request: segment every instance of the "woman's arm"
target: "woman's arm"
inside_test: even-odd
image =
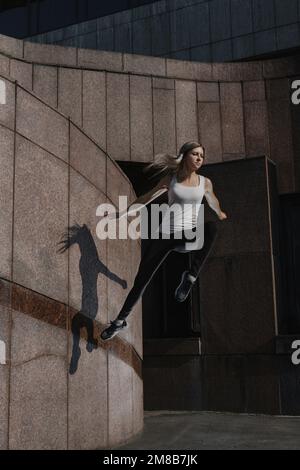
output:
[[[150,202],[168,190],[171,179],[171,175],[168,174],[159,181],[157,185],[148,192],[140,196],[132,202],[126,210],[119,213],[118,211],[114,217],[120,218],[126,215],[130,215],[130,212],[135,212],[145,206]],[[131,210],[130,207],[137,204],[141,207],[135,207]]]
[[[205,194],[204,194],[209,205],[216,213],[218,216],[220,220],[226,219],[227,215],[221,210],[219,202],[215,194],[214,195],[213,187],[212,183],[210,179],[206,177],[205,180]]]

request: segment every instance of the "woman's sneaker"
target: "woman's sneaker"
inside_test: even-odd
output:
[[[122,323],[120,323],[120,320],[112,320],[114,321],[110,321],[111,325],[102,331],[101,335],[100,336],[103,340],[107,340],[110,339],[116,335],[119,331],[128,326],[126,321],[124,319]]]
[[[188,271],[184,271],[182,275],[181,282],[175,291],[175,299],[179,302],[183,302],[187,297],[196,279],[191,275],[190,275]]]

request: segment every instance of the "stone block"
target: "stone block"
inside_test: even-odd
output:
[[[0,74],[10,75],[9,74],[9,58],[4,55],[0,54]]]
[[[202,142],[205,147],[206,153],[206,159],[205,163],[214,163],[222,161],[222,146],[221,127],[220,108],[219,103],[203,103],[198,103],[198,112],[199,132],[201,144]]]
[[[105,76],[104,72],[91,71],[83,71],[83,95],[82,99],[83,103],[83,127],[87,134],[93,138],[101,147],[104,151],[106,148],[106,99]]]
[[[18,39],[0,34],[0,51],[10,56],[18,58],[22,58],[23,56],[23,41]]]
[[[175,98],[173,90],[155,89],[153,91],[153,102],[154,124],[154,154],[167,152],[170,153],[177,154],[176,141],[175,116]]]
[[[107,385],[107,351],[99,347],[90,353],[86,349],[87,344],[85,340],[80,340],[78,347],[74,348],[72,340],[70,341],[69,362],[73,352],[74,358],[79,355],[78,351],[79,347],[81,351],[76,372],[69,376],[68,405],[68,411],[69,449],[80,450],[84,450],[107,449],[108,408]]]
[[[87,319],[97,320],[101,323],[107,323],[107,281],[109,274],[106,270],[107,268],[106,249],[107,241],[97,237],[97,225],[101,218],[95,214],[99,205],[107,202],[106,197],[102,191],[98,190],[81,175],[77,172],[71,169],[70,178],[70,226],[73,227],[74,235],[74,245],[69,248],[69,282],[70,286],[69,299],[70,305],[75,309],[83,313]],[[77,223],[79,227],[75,227]]]
[[[14,260],[13,269],[15,282],[54,299],[67,303],[68,295],[68,283],[67,254],[57,253],[59,239],[68,222],[68,168],[63,162],[22,137],[17,136],[16,145],[15,187],[14,224]],[[38,193],[38,198],[32,197]]]
[[[262,80],[256,80],[254,81],[245,81],[243,84],[243,95],[244,101],[260,101],[265,100],[266,96],[265,89],[265,82]]]
[[[0,111],[0,123],[9,128],[14,130],[15,120],[15,84],[10,81],[0,77],[1,94],[2,100],[1,98]]]
[[[166,63],[165,59],[158,57],[152,57],[144,56],[136,54],[137,55],[128,54],[124,54],[124,72],[129,72],[141,74],[145,75],[166,76]]]
[[[111,203],[118,207],[119,201],[119,195],[126,195],[128,199],[128,203],[129,205],[130,191],[130,187],[131,185],[129,180],[121,170],[119,166],[116,162],[109,158],[107,158],[107,196],[109,200],[110,204]]]
[[[300,75],[300,67],[299,60],[298,56],[284,58],[269,60],[265,60],[263,63],[263,74],[265,78],[281,78],[281,77],[285,78],[288,76]]]
[[[212,64],[212,74],[213,80],[220,81],[227,81],[231,82],[240,81],[245,81],[258,80],[263,78],[263,63],[259,62],[245,62],[243,63],[232,63],[216,64]]]
[[[122,71],[122,54],[118,52],[99,51],[86,49],[78,49],[78,66],[84,68],[89,69],[93,69],[115,71]]]
[[[1,141],[0,166],[1,170],[0,175],[1,180],[0,201],[1,222],[0,227],[0,255],[1,259],[0,276],[11,280],[12,247],[12,242],[11,238],[13,218],[13,177],[14,155],[14,134],[9,130],[1,126],[0,127],[0,143]]]
[[[108,399],[108,446],[113,447],[127,440],[132,437],[134,432],[133,427],[133,391],[132,376],[133,372],[131,367],[123,362],[112,354],[108,353],[108,385],[110,393]],[[117,402],[119,407],[114,406]],[[122,400],[119,399],[122,395]]]
[[[66,331],[25,315],[20,312],[13,311],[12,346],[11,356],[12,360],[10,394],[10,424],[9,445],[10,449],[67,449],[67,384],[66,369],[67,335]]]
[[[247,156],[254,156],[269,155],[268,123],[266,101],[254,101],[245,103],[244,107],[245,125],[246,153]]]
[[[71,120],[75,123],[80,126],[82,125],[82,72],[79,70],[74,70],[66,68],[60,68],[58,72],[58,109],[67,116],[70,116]]]
[[[40,44],[24,41],[24,59],[35,63],[39,63],[56,65],[71,66],[77,66],[76,49],[71,47],[65,47],[52,45]]]
[[[219,84],[217,83],[203,82],[197,82],[197,100],[201,102],[218,102],[220,98],[219,97]]]
[[[223,137],[223,149],[224,153],[237,154],[244,154],[245,150],[243,118],[243,108],[241,88],[241,83],[220,83],[221,108]]]
[[[157,78],[153,77],[152,80],[152,84],[153,88],[158,88],[175,90],[175,80],[164,78]]]
[[[78,171],[104,193],[106,188],[105,174],[106,156],[103,151],[78,128],[71,123],[70,136],[70,163],[72,167]]]
[[[129,76],[127,75],[108,73],[107,76],[107,153],[113,158],[117,160],[130,160],[130,143],[129,114]]]
[[[139,433],[143,430],[144,424],[144,399],[143,380],[138,376],[134,370],[132,370],[133,388],[133,397],[132,395],[133,403],[133,432],[135,435]]]
[[[32,78],[33,72],[32,67],[33,67],[31,63],[24,62],[20,60],[11,59],[10,64],[10,75],[13,79],[18,81],[18,83],[26,88],[26,89],[31,90],[32,88]]]
[[[143,326],[142,303],[142,299],[140,299],[136,305],[132,313],[131,312],[132,319],[130,327],[131,329],[132,344],[140,358],[143,359]],[[130,289],[137,273],[141,257],[141,247],[139,241],[135,240],[130,240],[131,246],[130,250],[131,254],[131,283],[129,287]],[[132,201],[136,198],[132,197]],[[137,385],[139,386],[139,382]]]
[[[152,108],[152,96],[151,77],[142,77],[134,75],[130,75],[130,118],[131,140],[131,160],[136,161],[144,161],[148,162],[152,160],[153,156],[153,126],[152,119],[153,115]]]
[[[167,71],[167,76],[171,78],[190,79],[207,81],[211,80],[212,76],[212,68],[211,64],[205,63],[201,63],[186,61],[181,61],[170,59],[166,59]]]
[[[17,365],[11,369],[10,404],[10,423],[9,448],[13,450],[65,450],[67,446],[67,381],[65,367],[65,358],[54,355],[43,357],[39,357]]]
[[[290,103],[288,99],[279,96],[273,100],[271,96],[276,96],[278,88],[278,84],[282,81],[272,80],[268,86],[268,114],[269,130],[270,152],[271,158],[277,164],[278,187],[279,193],[290,192],[294,191],[293,153],[293,145],[292,128],[290,108]],[[282,93],[285,93],[284,89],[282,89]]]
[[[54,107],[57,107],[57,100],[58,78],[58,72],[56,67],[39,65],[35,63],[33,71],[33,90],[41,99],[45,101]]]
[[[177,148],[180,148],[183,143],[187,141],[198,141],[197,109],[197,104],[196,83],[192,81],[176,80],[175,83],[176,115],[176,126]]]
[[[27,138],[63,160],[67,162],[68,156],[68,121],[61,115],[30,94],[21,89],[18,89],[17,100],[16,130]]]
[[[10,336],[10,329],[9,325],[10,321],[10,314],[9,310],[10,306],[10,284],[2,279],[0,282],[0,338],[1,344],[0,346],[1,350],[0,373],[0,445],[0,449],[4,450],[8,449],[8,406],[9,382],[9,368],[8,364],[9,358]]]

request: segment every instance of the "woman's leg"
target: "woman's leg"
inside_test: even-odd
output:
[[[201,269],[211,250],[216,238],[217,234],[217,227],[215,222],[208,222],[204,224],[204,243],[201,249],[191,251],[192,257],[192,261],[191,268],[188,270],[183,272],[180,283],[175,291],[175,299],[179,302],[183,302],[187,297],[191,289],[199,274]]]
[[[191,267],[189,270],[190,275],[195,279],[197,278],[215,242],[217,235],[217,226],[215,222],[209,221],[204,224],[204,242],[203,246],[200,250],[196,250],[191,252],[192,256],[192,262]]]
[[[150,281],[157,270],[172,249],[175,243],[174,239],[151,239],[147,248],[141,259],[139,267],[132,288],[128,294],[126,299],[116,319],[117,320],[124,320],[129,314],[145,290]]]

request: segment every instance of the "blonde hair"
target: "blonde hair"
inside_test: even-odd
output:
[[[203,148],[203,158],[205,158],[205,150],[204,146],[200,143],[192,141],[194,142],[187,142],[182,145],[179,151],[179,155],[172,155],[168,153],[161,153],[154,156],[154,161],[147,165],[143,170],[145,172],[149,172],[150,170],[154,170],[154,174],[152,174],[150,178],[153,178],[160,174],[167,173],[175,173],[179,170],[182,160],[186,153],[194,148],[199,147]]]

